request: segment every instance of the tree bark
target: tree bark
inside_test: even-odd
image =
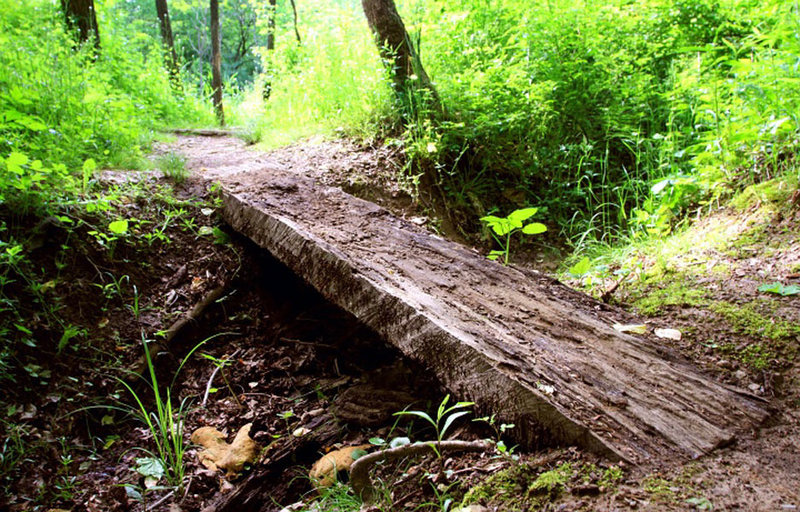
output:
[[[298,45],[302,44],[301,43],[301,37],[298,28],[298,18],[296,5],[294,0],[290,0],[291,5],[293,13],[293,25]]]
[[[67,27],[70,32],[77,30],[78,38],[79,43],[83,44],[93,37],[93,43],[96,49],[100,50],[100,40],[94,4],[93,0],[61,0],[61,6],[64,14]]]
[[[269,0],[268,27],[266,42],[266,50],[271,51],[275,49],[275,36],[276,20],[277,0]]]
[[[174,40],[170,20],[167,0],[156,0],[155,3],[160,25],[161,36],[165,52],[165,62],[173,84],[177,89],[182,89],[180,79],[177,55],[174,46]]]
[[[436,108],[440,110],[441,104],[440,99],[423,66],[419,56],[412,44],[403,22],[396,8],[394,0],[362,0],[362,6],[370,28],[375,36],[381,57],[391,68],[395,91],[402,94],[408,90],[409,81],[414,74],[419,85],[430,93],[430,99]]]
[[[210,0],[211,35],[212,43],[212,78],[213,102],[216,114],[220,125],[224,127],[225,123],[224,112],[222,100],[221,52],[220,45],[219,14],[219,0]]]

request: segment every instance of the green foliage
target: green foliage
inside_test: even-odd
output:
[[[298,45],[288,33],[280,39],[273,52],[262,47],[255,50],[261,55],[264,73],[254,86],[237,98],[232,121],[244,127],[250,139],[260,137],[268,146],[277,146],[314,134],[358,134],[371,139],[380,128],[378,120],[385,118],[394,101],[384,69],[381,64],[374,41],[367,27],[359,4],[340,5],[336,2],[307,3],[297,2],[299,17],[303,22],[303,45]],[[263,89],[269,87],[269,99],[265,102]]]
[[[437,411],[435,418],[424,411],[406,410],[394,413],[395,416],[410,416],[422,418],[426,422],[430,424],[435,430],[437,442],[441,442],[448,430],[455,420],[466,415],[470,414],[470,411],[458,410],[471,407],[475,403],[471,402],[458,402],[448,407],[450,396],[448,393],[439,405]],[[433,448],[439,457],[442,456],[434,445]]]
[[[2,0],[0,4],[0,132],[0,155],[23,153],[33,161],[38,158],[42,167],[62,175],[67,171],[54,166],[61,165],[70,171],[84,170],[83,189],[87,188],[86,174],[91,174],[95,165],[135,165],[141,157],[140,147],[152,137],[152,130],[162,125],[201,121],[208,115],[193,97],[177,96],[173,91],[160,57],[160,41],[115,22],[114,17],[105,17],[103,7],[99,11],[103,37],[102,51],[97,57],[91,44],[74,51],[71,39],[65,34],[63,19],[56,3],[40,0],[25,2]]]
[[[153,485],[163,476],[171,486],[182,489],[184,482],[185,467],[184,456],[189,446],[185,438],[183,430],[188,409],[188,399],[184,398],[179,404],[173,402],[171,385],[164,390],[160,387],[147,342],[143,335],[142,339],[147,370],[149,379],[148,384],[152,391],[155,410],[149,410],[141,396],[124,380],[117,379],[130,393],[137,406],[131,408],[131,412],[144,423],[155,444],[155,451],[143,450],[150,456],[138,460],[136,471],[151,478],[155,477],[154,468],[160,467],[158,478]],[[180,371],[186,361],[206,340],[204,340],[193,348],[183,360],[175,375]]]
[[[506,217],[499,217],[491,215],[481,217],[480,220],[490,228],[491,235],[500,246],[502,250],[495,250],[491,251],[488,257],[493,260],[500,258],[502,255],[504,265],[508,265],[511,241],[511,236],[518,232],[528,235],[534,235],[544,233],[547,229],[545,225],[537,222],[525,223],[538,212],[538,208],[528,207],[529,208],[518,209],[512,212]]]
[[[782,296],[789,296],[796,295],[800,294],[800,286],[796,285],[784,285],[778,282],[772,283],[766,283],[758,287],[758,291],[768,293],[776,294]]]
[[[797,35],[798,13],[794,4],[772,0],[756,4],[739,0],[724,3],[654,0],[634,3],[530,2],[508,0],[486,4],[468,0],[413,0],[400,5],[405,24],[442,99],[444,112],[428,110],[422,90],[412,81],[404,97],[393,95],[360,14],[333,1],[299,13],[307,34],[302,48],[288,43],[263,54],[265,73],[260,80],[270,82],[273,94],[265,105],[261,100],[261,84],[243,96],[239,115],[250,134],[262,135],[272,144],[341,127],[345,133],[376,133],[375,121],[381,119],[409,159],[403,171],[411,184],[426,181],[445,194],[452,218],[474,231],[478,216],[492,207],[508,211],[533,202],[547,208],[550,219],[577,246],[629,236],[658,236],[670,232],[688,213],[736,190],[787,170],[798,143],[800,88],[790,86],[800,79],[800,39]]]
[[[184,156],[174,152],[170,152],[159,157],[156,162],[156,166],[169,178],[176,184],[180,184],[184,182],[190,173],[186,167],[186,160]]]

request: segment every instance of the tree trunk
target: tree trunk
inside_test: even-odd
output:
[[[290,0],[291,5],[293,13],[293,25],[298,45],[302,44],[301,43],[301,37],[298,28],[298,18],[296,5],[294,0]]]
[[[165,54],[165,63],[167,67],[174,87],[182,90],[180,79],[177,55],[174,46],[174,41],[169,14],[167,0],[156,0],[156,9],[160,24],[160,28]]]
[[[212,77],[213,99],[214,106],[218,120],[221,126],[225,126],[224,112],[222,100],[221,52],[220,45],[219,14],[219,4],[218,0],[210,0],[211,35],[212,43]]]
[[[441,107],[440,99],[423,66],[419,56],[414,48],[393,0],[362,0],[362,6],[370,28],[375,35],[380,54],[383,59],[391,68],[395,91],[402,94],[408,91],[410,78],[415,75],[419,86],[430,93],[430,100],[438,111]]]
[[[91,36],[96,49],[100,50],[100,40],[94,4],[93,0],[61,0],[61,5],[65,18],[68,29],[71,32],[77,31],[79,42],[82,44],[88,41]]]
[[[275,49],[275,36],[276,20],[277,0],[269,0],[268,27],[266,42],[266,50],[271,51]]]

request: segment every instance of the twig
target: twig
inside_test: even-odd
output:
[[[305,345],[314,346],[318,347],[335,349],[336,347],[330,344],[323,343],[319,342],[312,342],[289,338],[281,337],[279,341]]]
[[[144,510],[148,511],[153,510],[159,506],[167,500],[174,494],[174,490],[168,493],[158,500],[150,505]]]
[[[148,349],[151,360],[155,358],[156,354],[166,346],[182,331],[190,324],[197,321],[207,308],[221,297],[222,297],[228,285],[222,285],[212,290],[203,297],[191,310],[176,321],[168,328],[163,339],[149,344]],[[146,367],[146,357],[142,356],[133,368],[129,380],[132,380],[140,376]]]
[[[172,132],[178,134],[189,135],[208,136],[212,137],[219,136],[231,136],[235,133],[229,130],[209,129],[173,129]]]
[[[370,480],[369,471],[374,464],[380,461],[391,460],[418,455],[430,451],[437,452],[441,455],[444,451],[464,451],[473,452],[486,451],[492,449],[493,445],[484,441],[466,441],[452,440],[438,442],[434,441],[407,445],[368,454],[355,461],[350,470],[350,481],[355,494],[360,497],[365,503],[372,502],[377,494]]]

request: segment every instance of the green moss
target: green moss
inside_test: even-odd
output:
[[[758,204],[763,203],[779,205],[785,205],[791,195],[798,187],[798,177],[792,173],[785,176],[750,186],[749,186],[731,201],[731,206],[740,210],[744,210]]]
[[[533,494],[545,494],[551,497],[557,497],[563,490],[565,485],[569,480],[573,473],[573,466],[569,463],[565,463],[552,470],[540,474],[537,478],[530,486],[528,491]]]
[[[711,304],[710,309],[723,317],[728,324],[737,332],[750,336],[765,338],[774,341],[784,340],[795,336],[800,335],[800,325],[781,318],[776,314],[776,304],[774,300],[768,299],[759,299],[744,305],[736,305],[725,301],[721,301]]]
[[[536,475],[535,469],[526,464],[516,464],[494,474],[477,486],[469,490],[464,497],[463,506],[475,503],[503,503],[503,509],[512,512],[520,512],[528,509],[526,491],[533,481]]]
[[[709,291],[691,287],[685,279],[674,279],[663,287],[648,291],[645,295],[638,299],[634,300],[634,305],[641,314],[648,316],[655,316],[661,313],[665,307],[675,306],[682,307],[690,307],[707,306]]]

